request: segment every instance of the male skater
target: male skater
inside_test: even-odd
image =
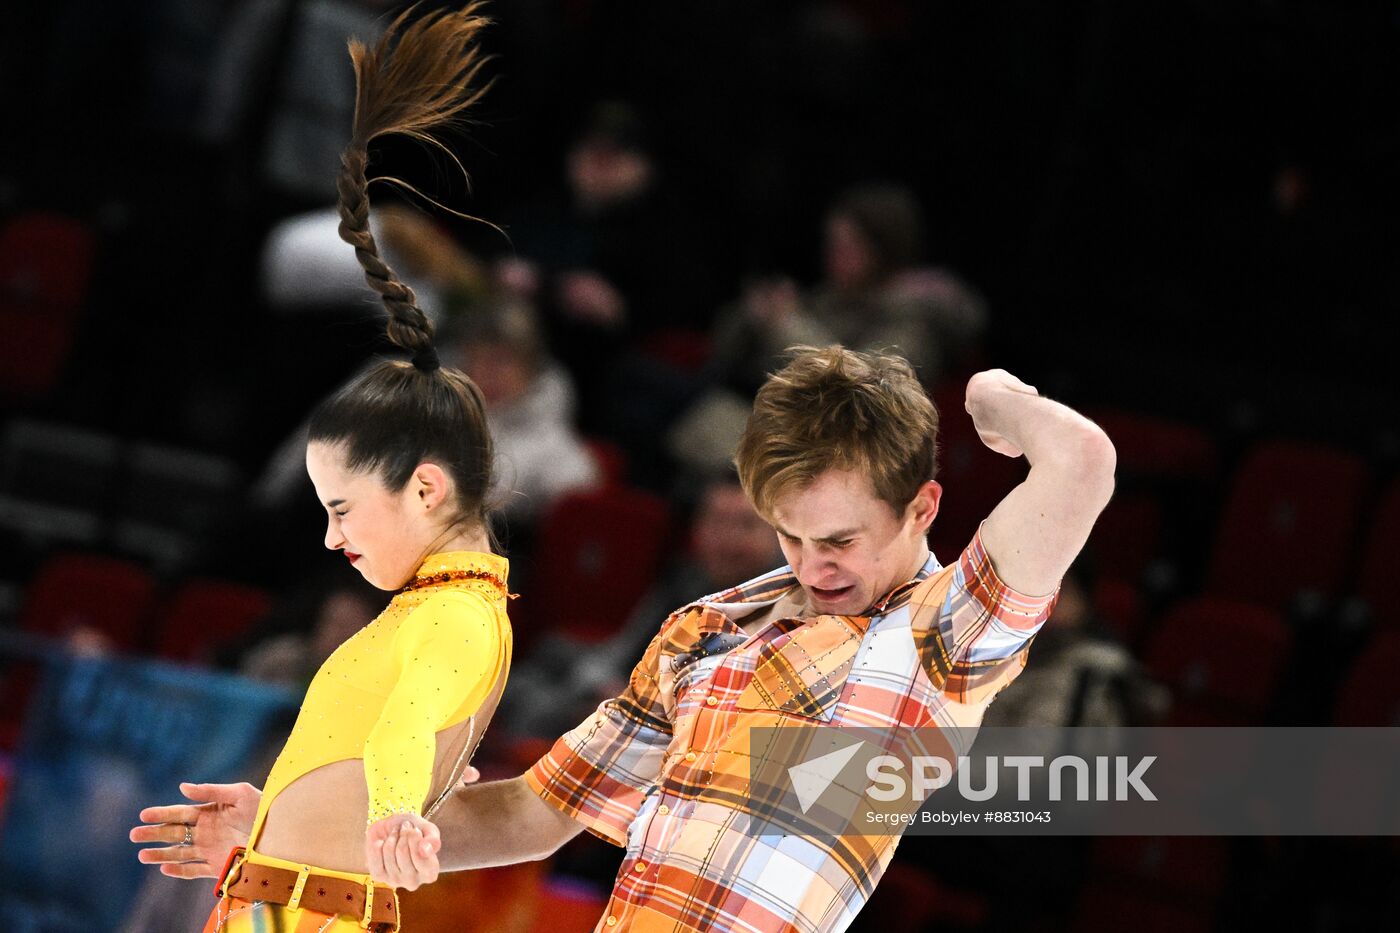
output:
[[[375,878],[412,890],[439,873],[544,858],[584,828],[628,850],[598,931],[843,931],[869,897],[893,854],[901,830],[819,839],[795,835],[763,839],[744,831],[749,773],[731,740],[758,722],[812,723],[836,726],[971,727],[1026,663],[1029,641],[1049,615],[1061,580],[1114,490],[1115,449],[1099,427],[1001,369],[979,373],[968,382],[965,405],[983,442],[999,454],[1028,457],[1030,473],[990,514],[952,566],[941,568],[925,542],[943,491],[935,480],[938,415],[904,359],[832,348],[802,350],[761,388],[735,458],[746,493],[775,531],[789,566],[681,609],[664,621],[621,693],[560,739],[527,773],[513,779],[463,787],[428,821],[413,815],[366,838],[366,856]],[[142,819],[194,825],[194,844],[142,853],[172,875],[210,875],[238,838],[241,814],[252,814],[258,791],[242,785],[189,788],[206,807],[152,808]],[[137,829],[132,838],[175,842],[184,828],[177,826]]]

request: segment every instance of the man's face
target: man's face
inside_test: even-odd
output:
[[[913,578],[927,558],[926,532],[936,513],[941,489],[936,482],[925,483],[900,515],[876,496],[870,480],[862,471],[828,470],[805,488],[795,489],[777,498],[771,518],[782,550],[803,589],[810,607],[821,614],[857,615],[898,584]]]

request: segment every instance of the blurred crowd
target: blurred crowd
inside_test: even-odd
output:
[[[1187,4],[1293,96],[1298,123],[1277,136],[1265,118],[1238,116],[1241,142],[1205,181],[1199,157],[1251,80],[1216,62],[1226,100],[1188,119],[1197,98],[1184,72],[1115,141],[1105,123],[1119,98],[1095,67],[1145,82],[1109,48],[1118,39],[1164,57],[1180,25],[1150,37],[1157,13],[1065,12],[1057,35],[1035,3],[984,15],[896,0],[669,7],[537,0],[497,4],[498,86],[452,149],[472,174],[470,192],[451,164],[394,140],[377,149],[371,173],[401,176],[432,197],[376,185],[372,224],[386,260],[414,289],[437,328],[439,353],[481,385],[497,450],[496,529],[510,559],[516,653],[509,686],[478,763],[487,777],[514,774],[619,687],[667,612],[782,564],[773,532],[747,503],[729,462],[755,389],[794,344],[895,350],[911,360],[939,407],[945,508],[931,537],[946,564],[1025,469],[982,448],[962,408],[962,386],[978,368],[1003,366],[1100,421],[1119,447],[1119,491],[1031,651],[1031,665],[987,714],[992,725],[1398,725],[1400,431],[1379,413],[1396,401],[1364,315],[1396,293],[1366,234],[1373,217],[1343,184],[1398,141],[1377,90],[1362,96],[1389,135],[1346,162],[1316,141],[1339,120],[1295,91],[1324,67],[1301,22],[1346,40],[1367,25],[1313,5],[1233,14]],[[107,3],[66,0],[29,9],[1,44],[0,78],[39,109],[33,137],[0,140],[0,602],[7,634],[90,653],[126,653],[229,671],[300,691],[327,655],[387,602],[321,548],[323,515],[304,472],[303,420],[313,404],[381,352],[375,303],[335,225],[333,177],[354,97],[344,36],[372,38],[399,4],[369,0]],[[953,866],[932,839],[909,840],[860,929],[1069,929],[1129,907],[1194,930],[1261,915],[1332,850],[1234,840],[1001,840],[967,848]],[[589,913],[618,856],[585,834],[546,866],[450,879],[421,898],[422,930],[488,895]],[[948,86],[969,64],[958,34],[1017,58],[990,91]],[[15,749],[30,678],[14,660],[3,675],[6,754]],[[1321,893],[1303,909],[1318,928],[1346,928],[1356,905]],[[1366,52],[1349,64],[1381,84],[1400,56]],[[992,125],[999,90],[1017,94],[1012,130]],[[1303,306],[1329,322],[1300,334],[1281,324]],[[1059,92],[1058,130],[1034,102]],[[1299,78],[1255,27],[1297,55]],[[1353,366],[1308,365],[1345,347]]]

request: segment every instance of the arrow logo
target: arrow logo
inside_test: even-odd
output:
[[[836,778],[864,742],[858,741],[848,747],[826,754],[789,768],[788,772],[802,812],[804,816]]]

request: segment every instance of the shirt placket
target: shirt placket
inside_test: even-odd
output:
[[[697,802],[667,789],[671,778],[679,768],[692,769],[707,765],[710,751],[696,747],[696,733],[719,739],[725,727],[734,728],[736,722],[718,723],[716,717],[734,717],[733,697],[728,701],[722,700],[715,682],[715,673],[732,658],[757,651],[769,638],[755,638],[740,648],[728,653],[704,675],[697,678],[675,702],[676,718],[673,724],[673,740],[656,784],[657,804],[647,818],[636,857],[625,861],[620,870],[626,880],[618,886],[627,899],[611,896],[599,929],[605,931],[627,930],[640,905],[645,902],[646,882],[652,880],[669,853],[689,812]],[[700,784],[698,774],[688,775]]]

